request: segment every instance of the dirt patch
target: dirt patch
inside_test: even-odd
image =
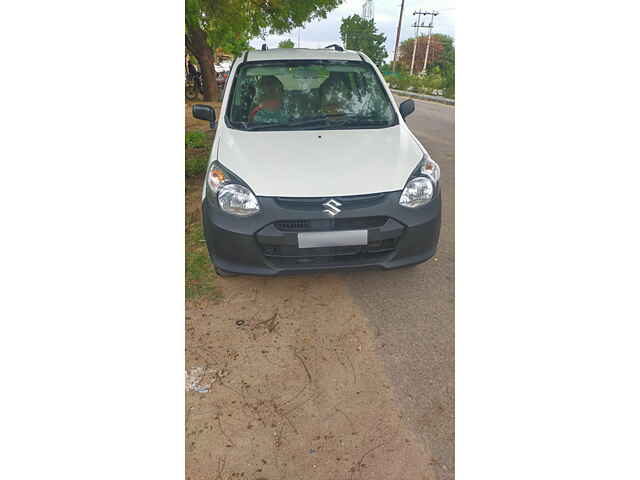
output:
[[[190,380],[186,395],[186,467],[188,479],[220,478],[275,479],[389,479],[394,478],[435,479],[430,454],[417,439],[401,415],[382,366],[376,356],[376,340],[361,312],[351,300],[339,274],[260,279],[251,277],[239,277],[219,282],[223,300],[213,302],[205,298],[188,302],[186,312],[187,375]]]

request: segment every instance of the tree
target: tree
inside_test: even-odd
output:
[[[386,41],[386,37],[383,33],[378,33],[373,20],[367,20],[356,14],[342,19],[340,30],[341,38],[347,49],[361,51],[367,55],[376,65],[381,66],[387,56],[387,52],[384,45]]]
[[[213,68],[215,48],[220,47],[231,53],[238,54],[242,51],[248,49],[248,40],[265,33],[281,34],[302,26],[307,22],[317,18],[326,18],[327,13],[336,8],[344,0],[185,0],[185,40],[187,49],[198,61],[205,85],[204,99],[208,101],[217,100],[219,96]]]
[[[398,61],[406,71],[410,69],[413,56],[414,37],[401,42],[399,49],[399,57]],[[442,56],[444,48],[440,38],[436,35],[432,35],[429,50],[429,56],[427,64],[427,69],[433,65],[442,62]],[[415,58],[414,69],[414,73],[421,72],[424,64],[428,40],[428,36],[424,35],[418,37]]]
[[[442,34],[432,34],[432,45],[435,39],[437,41],[442,45],[443,49],[437,58],[435,58],[433,64],[438,65],[444,70],[448,66],[453,66],[455,62],[455,49],[453,45],[454,39],[450,36]],[[430,56],[431,59],[431,53]]]
[[[455,78],[455,56],[454,39],[448,35],[440,34],[432,34],[427,67],[429,75],[439,78],[442,83],[445,96],[452,97],[454,94]],[[413,52],[414,38],[403,41],[400,46],[398,61],[402,71],[409,71],[410,69]],[[420,36],[418,39],[414,68],[414,73],[419,73],[422,69],[426,52],[426,48],[428,40],[428,36]]]
[[[294,48],[294,42],[290,39],[285,40],[280,42],[279,41],[278,48]]]
[[[443,34],[435,34],[431,37],[433,42],[434,37],[442,44],[443,48],[442,52],[434,62],[434,67],[438,65],[444,78],[445,90],[445,95],[451,96],[454,94],[455,76],[455,48],[453,44],[454,38]]]

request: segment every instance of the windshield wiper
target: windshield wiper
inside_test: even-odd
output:
[[[354,126],[381,125],[389,125],[388,121],[363,116],[356,114],[339,113],[337,114],[328,114],[310,118],[303,119],[286,123],[280,123],[262,124],[246,126],[245,129],[250,131],[271,129],[307,127],[320,124],[328,127],[343,126],[349,125]]]
[[[263,124],[248,126],[247,125],[246,130],[259,130],[271,128],[296,127],[311,126],[319,123],[322,124],[326,123],[328,119],[339,117],[343,117],[348,114],[328,114],[315,117],[307,118],[299,120],[286,123],[281,123]]]
[[[346,117],[341,121],[333,122],[334,125],[346,126],[347,125],[356,126],[379,125],[386,125],[390,123],[385,120],[378,119],[364,116],[356,114],[348,114],[343,116]]]

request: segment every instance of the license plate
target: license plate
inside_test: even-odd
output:
[[[343,231],[313,232],[302,232],[298,233],[298,248],[304,248],[336,247],[343,246],[348,246],[367,245],[368,241],[368,230],[347,230]]]

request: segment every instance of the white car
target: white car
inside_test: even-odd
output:
[[[219,276],[237,274],[267,275],[336,269],[395,268],[423,263],[435,254],[439,236],[441,215],[440,169],[403,120],[416,108],[412,99],[396,104],[380,72],[366,55],[332,46],[336,49],[281,49],[245,52],[233,62],[218,121],[212,107],[195,104],[192,114],[217,129],[203,188],[202,208],[205,237],[211,259]]]
[[[229,72],[231,66],[231,62],[229,61],[222,61],[222,62],[215,64],[214,65],[214,69],[216,73],[225,73]]]

